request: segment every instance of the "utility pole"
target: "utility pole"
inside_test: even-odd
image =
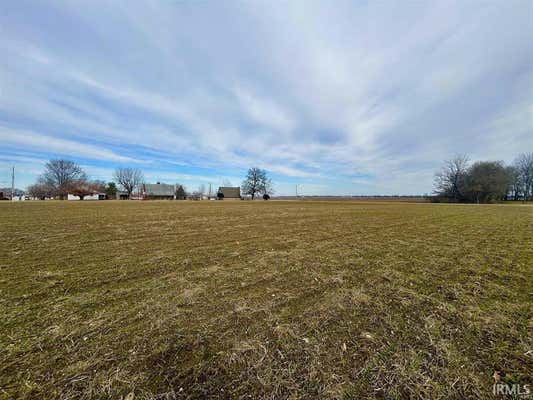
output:
[[[11,201],[14,201],[15,182],[15,168],[13,165],[12,170],[12,174],[11,197]]]
[[[209,183],[209,197],[208,195],[209,199],[211,199],[212,187],[211,183]]]

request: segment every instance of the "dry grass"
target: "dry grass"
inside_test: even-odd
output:
[[[332,399],[399,398],[490,398],[495,370],[501,370],[506,382],[532,383],[533,207],[422,204],[418,203],[280,202],[68,202],[0,204],[1,243],[0,250],[0,398],[53,399],[132,398],[139,399],[196,398]]]

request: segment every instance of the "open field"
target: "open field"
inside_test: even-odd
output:
[[[0,398],[51,399],[149,398],[292,398],[439,398],[491,398],[494,371],[502,371],[502,381],[532,385],[533,207],[525,205],[462,205],[338,202],[131,202],[52,202],[0,203],[0,308]]]
[[[296,196],[279,196],[277,197],[273,197],[273,199],[278,200],[288,200],[311,201],[351,201],[376,202],[397,202],[420,203],[428,203],[431,201],[429,199],[422,196],[301,196],[297,198]]]

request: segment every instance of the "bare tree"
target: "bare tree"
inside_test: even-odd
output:
[[[256,167],[249,169],[246,177],[242,184],[242,190],[243,194],[249,195],[254,199],[257,194],[268,194],[272,193],[272,185],[271,181],[268,177],[266,171]]]
[[[445,161],[445,165],[440,171],[435,174],[435,190],[438,195],[454,201],[459,201],[463,199],[464,195],[463,190],[468,168],[469,158],[465,155],[458,155],[450,160]]]
[[[506,168],[509,178],[509,183],[508,194],[510,194],[510,198],[515,201],[519,200],[522,192],[520,175],[518,169],[514,166],[507,166]]]
[[[91,182],[94,188],[95,192],[101,193],[105,193],[107,184],[106,183],[105,181],[101,180],[95,180]]]
[[[225,178],[222,182],[222,186],[225,187],[231,187],[233,186],[230,180],[226,179]]]
[[[44,172],[39,181],[51,189],[53,194],[61,199],[65,199],[68,193],[68,191],[74,183],[86,181],[87,177],[85,173],[79,165],[72,161],[61,159],[54,159],[46,163]]]
[[[524,153],[519,155],[514,162],[514,166],[517,172],[518,184],[519,187],[524,200],[525,201],[533,199],[533,152],[529,153]]]
[[[49,197],[53,196],[53,188],[49,187],[45,183],[41,181],[36,183],[32,185],[27,188],[28,193],[31,197],[36,198],[41,200],[45,200],[48,196]]]
[[[131,198],[131,195],[136,188],[140,187],[144,181],[144,177],[142,173],[139,169],[127,168],[117,168],[114,172],[114,179],[127,193],[129,198]]]

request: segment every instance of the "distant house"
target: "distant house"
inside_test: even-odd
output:
[[[22,195],[15,195],[14,197],[13,195],[12,201],[23,201],[31,199],[28,197],[30,196]]]
[[[95,193],[88,195],[84,196],[83,200],[105,200],[106,198],[106,194],[104,193]],[[80,197],[76,195],[70,194],[67,195],[67,200],[73,201],[77,201],[80,200]]]
[[[129,197],[127,192],[125,191],[117,191],[116,194],[116,199],[119,200],[128,200]]]
[[[163,184],[159,182],[155,184],[143,184],[142,189],[142,195],[143,199],[148,200],[171,200],[175,199],[175,185]]]
[[[217,198],[221,200],[241,200],[240,187],[219,187],[217,194]]]
[[[143,188],[141,187],[140,189],[133,192],[129,196],[127,191],[117,191],[116,194],[116,199],[119,200],[129,200],[127,199],[134,200],[140,200],[144,199],[143,193],[142,192]]]

